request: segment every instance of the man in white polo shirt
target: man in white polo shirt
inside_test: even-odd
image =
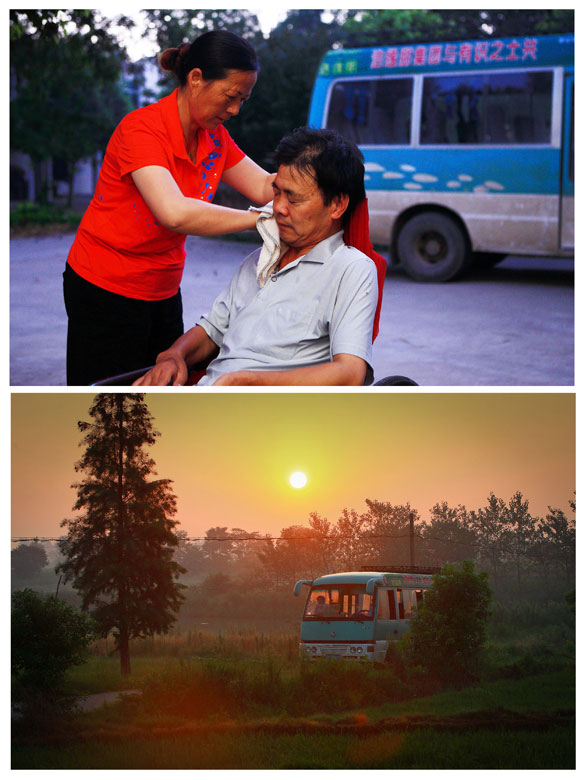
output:
[[[378,299],[377,267],[368,256],[344,243],[343,229],[355,208],[365,198],[363,157],[356,146],[333,131],[299,128],[281,141],[275,155],[278,171],[273,184],[273,232],[277,236],[273,267],[261,267],[267,256],[259,248],[244,260],[228,288],[215,301],[210,312],[157,358],[156,364],[136,385],[181,385],[187,381],[188,366],[204,361],[218,352],[199,385],[361,385],[371,380],[371,355],[373,326]]]

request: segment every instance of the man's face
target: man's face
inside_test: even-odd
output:
[[[280,165],[273,185],[273,208],[281,239],[286,245],[296,248],[311,248],[340,229],[339,220],[345,209],[335,197],[327,207],[323,202],[323,198],[314,178],[308,174],[302,173],[290,166]]]

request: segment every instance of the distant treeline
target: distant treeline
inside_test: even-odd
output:
[[[572,518],[562,510],[551,508],[544,518],[530,514],[528,501],[517,491],[508,502],[491,493],[485,506],[473,511],[461,505],[452,508],[445,502],[434,504],[427,522],[409,504],[401,505],[366,499],[367,510],[361,513],[353,509],[344,509],[340,517],[333,522],[315,513],[310,515],[307,526],[295,525],[282,529],[278,538],[260,541],[262,535],[235,528],[219,527],[208,529],[204,543],[182,541],[178,553],[181,563],[191,572],[199,572],[207,576],[217,574],[253,574],[256,579],[272,586],[292,586],[297,579],[315,577],[332,571],[347,571],[366,566],[409,565],[411,552],[410,519],[414,519],[414,561],[416,566],[436,566],[470,559],[475,561],[478,569],[488,571],[496,594],[501,590],[514,597],[523,597],[536,587],[543,593],[561,594],[573,585],[575,573],[575,535],[574,502],[569,502]]]
[[[470,510],[461,505],[452,507],[445,501],[432,506],[429,519],[424,521],[410,504],[396,505],[367,498],[365,512],[345,508],[337,520],[331,521],[314,512],[309,516],[307,525],[294,525],[284,528],[273,537],[240,528],[214,527],[208,529],[203,540],[192,540],[185,531],[179,531],[180,542],[174,558],[188,571],[183,579],[190,586],[182,613],[249,616],[251,602],[264,603],[262,612],[265,617],[282,614],[294,583],[300,579],[311,579],[329,572],[352,570],[366,566],[409,566],[411,551],[411,516],[414,528],[414,561],[416,566],[436,566],[473,559],[478,570],[488,572],[495,597],[504,601],[561,599],[575,586],[575,501],[569,501],[570,516],[561,509],[550,508],[544,517],[532,516],[528,502],[518,491],[507,501],[491,493],[484,507]],[[19,545],[12,553],[16,585],[27,574],[22,568],[23,548],[33,545]],[[27,558],[48,567],[47,556],[28,554]],[[47,546],[53,567],[56,549]]]

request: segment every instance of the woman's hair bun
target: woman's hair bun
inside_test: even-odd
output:
[[[178,79],[181,86],[186,84],[188,73],[195,68],[200,69],[204,80],[224,79],[229,70],[248,71],[256,72],[260,69],[254,48],[245,40],[229,31],[219,30],[205,32],[191,43],[183,43],[176,47],[166,49],[159,55],[159,64],[162,69],[173,73]]]
[[[181,56],[185,56],[189,49],[189,44],[182,43],[179,47],[172,47],[165,50],[159,55],[159,65],[163,70],[177,74],[178,67]]]

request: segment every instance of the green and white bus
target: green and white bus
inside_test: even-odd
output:
[[[432,575],[439,569],[424,569],[396,571],[396,566],[394,571],[366,571],[335,573],[322,576],[314,580],[299,580],[294,587],[294,593],[297,597],[305,584],[309,589],[301,625],[300,649],[302,653],[310,659],[327,658],[344,659],[356,659],[373,662],[385,662],[389,643],[400,638],[409,628],[409,621],[416,613],[425,593],[432,583]]]
[[[475,258],[494,262],[508,254],[570,256],[574,253],[574,35],[559,35],[402,45],[383,42],[378,47],[330,50],[321,62],[314,87],[308,121],[311,126],[333,128],[359,145],[364,155],[372,241],[390,247],[391,262],[401,264],[409,275],[421,281],[446,281],[469,269]]]

